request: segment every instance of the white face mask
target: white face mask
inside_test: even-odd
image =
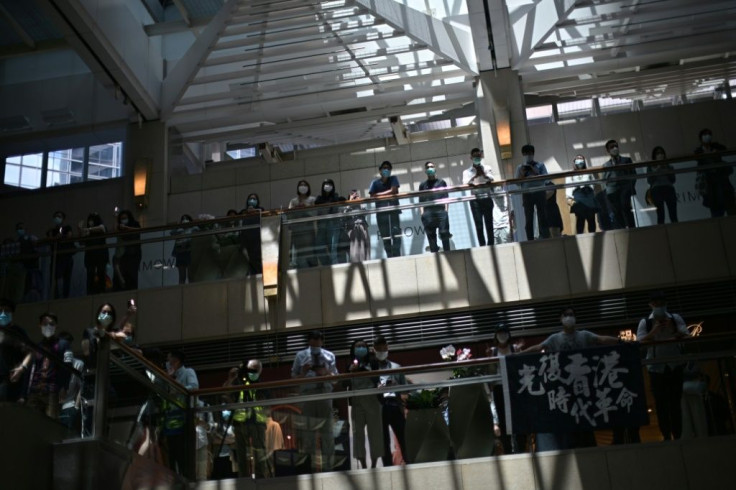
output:
[[[577,168],[583,168],[585,165],[585,160],[575,160],[574,163]]]
[[[103,327],[107,327],[111,324],[113,320],[111,315],[105,312],[101,312],[98,317],[98,321]]]
[[[575,316],[563,316],[562,319],[562,325],[566,328],[571,328],[575,326],[576,324],[576,320]]]
[[[298,186],[298,190],[299,194],[304,195],[306,195],[307,194],[309,190],[307,186],[301,185],[302,186]]]
[[[328,184],[326,184],[323,189],[325,193],[329,193],[333,191],[333,186]]]
[[[508,342],[509,338],[509,334],[507,333],[500,333],[496,335],[496,340],[501,344],[505,344]]]
[[[387,359],[388,355],[388,351],[376,351],[375,354],[376,358],[380,361],[384,361]]]
[[[48,338],[52,337],[54,335],[56,328],[54,325],[42,325],[42,329],[41,327],[43,337]]]

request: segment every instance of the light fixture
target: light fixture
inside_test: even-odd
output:
[[[150,182],[150,161],[147,159],[138,159],[134,166],[134,199],[136,207],[140,209],[146,208],[148,205],[148,197]]]

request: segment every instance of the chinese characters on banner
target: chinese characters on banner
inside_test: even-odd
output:
[[[648,417],[639,349],[636,344],[621,344],[616,346],[598,347],[554,353],[516,355],[501,358],[501,368],[505,398],[508,433],[569,432],[595,430],[616,427],[634,427],[648,424]]]

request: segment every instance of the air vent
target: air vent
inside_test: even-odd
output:
[[[336,116],[350,114],[354,113],[367,112],[367,108],[365,107],[360,107],[358,108],[353,108],[341,110],[334,111],[330,111],[329,114],[331,116]]]
[[[558,329],[560,312],[567,307],[574,306],[579,323],[589,328],[634,327],[637,321],[648,311],[649,291],[628,291],[617,294],[592,296],[583,298],[490,308],[478,310],[356,324],[325,329],[325,345],[339,354],[345,354],[355,339],[371,339],[380,334],[386,336],[394,350],[422,347],[437,346],[451,339],[455,342],[473,342],[488,339],[497,323],[506,323],[518,335],[543,335]],[[297,351],[306,347],[305,332],[285,332],[232,339],[193,342],[172,346],[184,350],[191,365],[200,369],[234,364],[249,358],[269,359],[283,362],[291,360]],[[665,289],[671,310],[683,314],[686,319],[696,319],[711,315],[736,313],[736,280]]]

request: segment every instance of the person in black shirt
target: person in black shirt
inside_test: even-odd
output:
[[[114,286],[115,290],[134,290],[138,289],[138,273],[142,255],[140,243],[130,243],[140,240],[140,234],[136,233],[129,233],[118,237],[118,246],[116,249],[114,258],[115,268],[115,275]],[[142,228],[139,223],[135,219],[129,210],[124,210],[119,213],[117,220],[119,232],[128,232]]]
[[[449,221],[447,209],[447,205],[439,204],[433,204],[422,207],[422,221],[429,244],[429,248],[431,252],[438,252],[437,235],[438,229],[444,252],[450,251],[450,240]],[[447,188],[445,180],[436,178],[436,168],[434,162],[428,161],[425,164],[425,172],[427,175],[427,180],[420,185],[419,190],[423,191],[440,188]],[[440,199],[444,199],[449,196],[446,192],[439,192],[435,193],[427,193],[420,195],[419,202],[433,202]]]
[[[0,299],[0,402],[13,402],[19,399],[24,383],[20,382],[26,376],[31,360],[25,361],[28,350],[24,344],[30,342],[24,329],[13,322],[13,316],[15,309],[15,304],[7,299]]]
[[[73,253],[76,247],[74,243],[70,241],[57,243],[55,249],[56,253],[55,260],[52,264],[53,270],[51,271],[53,280],[52,289],[55,293],[57,298],[68,298],[70,293],[71,276],[73,268]],[[54,240],[67,239],[73,237],[73,230],[71,226],[64,223],[66,216],[64,212],[60,211],[56,211],[53,215],[54,226],[47,231],[46,237]],[[59,288],[59,281],[62,282]]]
[[[703,206],[709,208],[711,217],[718,217],[736,214],[736,197],[734,193],[734,188],[730,181],[730,176],[733,172],[733,167],[727,166],[698,172],[696,179],[696,185],[703,199]],[[706,156],[707,154],[724,151],[726,147],[719,143],[712,141],[712,131],[706,128],[700,131],[699,136],[701,145],[694,150],[695,155],[703,155],[698,158],[698,168],[723,161],[719,156]]]

